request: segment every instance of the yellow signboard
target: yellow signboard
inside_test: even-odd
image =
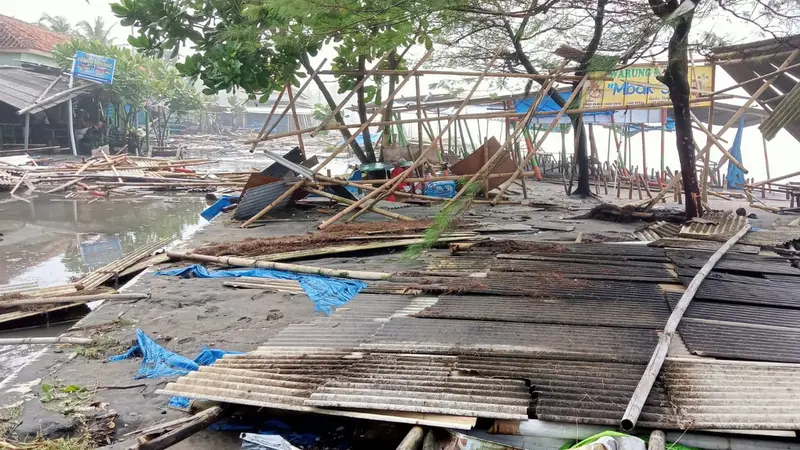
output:
[[[657,102],[669,102],[669,89],[655,78],[667,67],[653,64],[634,65],[607,73],[596,73],[584,84],[582,99],[584,108],[621,107]],[[711,93],[714,89],[712,80],[713,66],[703,66],[689,67],[689,82],[692,93],[692,98],[696,98],[701,93]],[[695,103],[694,106],[708,106],[711,102]]]

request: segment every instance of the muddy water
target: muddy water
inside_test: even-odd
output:
[[[74,201],[41,196],[31,200],[30,204],[20,201],[0,203],[0,285],[32,282],[45,286],[67,283],[75,276],[94,270],[131,252],[140,246],[168,237],[180,237],[194,231],[205,222],[198,214],[206,207],[206,200],[197,197],[175,198],[145,198],[115,201],[100,201],[90,204],[85,201]],[[0,202],[6,199],[0,196]]]

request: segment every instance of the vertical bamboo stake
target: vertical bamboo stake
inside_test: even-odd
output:
[[[556,115],[543,135],[533,148],[528,153],[524,159],[523,164],[520,164],[510,178],[510,182],[513,182],[520,174],[523,170],[524,161],[529,160],[537,149],[542,145],[547,137],[574,100],[577,95],[588,78],[588,75],[585,75],[573,90],[570,96],[561,109]],[[503,187],[491,205],[495,205],[497,202],[503,195],[511,183],[509,183]],[[527,117],[527,118],[521,122],[526,128],[530,117]]]
[[[478,141],[480,142],[484,142],[484,140],[482,136],[480,124],[480,119],[476,119],[478,135]],[[487,137],[488,139],[488,136]]]
[[[660,173],[662,177],[664,176],[665,166],[665,139],[666,131],[667,111],[664,107],[661,110],[661,122],[660,145]],[[660,182],[661,183],[665,182],[665,179],[661,179]]]
[[[326,117],[310,134],[311,137],[315,137],[322,129],[326,127],[336,114],[340,112],[342,108],[346,105],[353,96],[371,77],[365,75],[359,82],[337,106],[334,110],[329,113]],[[371,73],[379,69],[384,60],[389,54],[391,52],[386,52],[381,57],[369,73]]]
[[[296,111],[295,102],[292,92],[291,84],[287,84],[286,88],[288,96],[289,101],[291,106],[291,111],[295,128],[296,130],[300,130],[300,126]],[[306,155],[302,133],[297,135],[298,141],[298,145],[300,150],[304,161],[306,159]]]
[[[288,81],[280,92],[267,117],[258,135],[257,141],[252,144],[250,151],[250,153],[253,153],[257,147],[260,141],[263,137],[267,127],[272,118],[273,117],[279,103],[287,89],[289,85]]]
[[[417,158],[412,165],[400,174],[385,183],[353,204],[349,206],[326,221],[319,225],[318,229],[323,229],[334,223],[346,214],[352,211],[365,202],[372,200],[371,204],[366,208],[369,208],[380,200],[380,196],[393,192],[413,171],[417,167],[424,161],[428,153],[436,148],[435,142],[430,146]],[[453,122],[467,105],[470,99],[497,59],[502,49],[498,48],[493,58],[487,65],[479,78],[454,114],[450,117],[445,125],[445,131],[449,130]],[[416,71],[421,62],[411,73]],[[429,56],[431,52],[429,51],[425,56]]]
[[[709,151],[704,154],[703,163],[701,174],[702,189],[701,198],[703,202],[708,202],[708,187],[710,176],[709,170],[710,166],[710,148]],[[711,133],[713,129],[714,110],[715,104],[714,98],[712,97],[707,117],[708,129],[709,133]],[[716,65],[712,65],[712,90],[714,85],[715,79]],[[709,134],[707,137],[706,146],[710,146],[712,137]]]
[[[762,135],[762,139],[764,154],[765,165],[766,171],[766,175],[768,180],[771,179],[770,172],[768,156],[767,147],[767,142],[763,134]]]
[[[383,106],[376,109],[376,111],[369,117],[365,123],[361,124],[357,130],[344,143],[339,146],[321,163],[312,172],[317,173],[337,156],[341,152],[350,145],[350,143],[363,133],[375,119],[377,116],[383,112]],[[432,50],[428,50],[423,56],[404,78],[389,95],[385,101],[384,105],[391,103],[394,98],[402,89],[405,85],[416,73],[419,69],[428,59],[432,55]]]

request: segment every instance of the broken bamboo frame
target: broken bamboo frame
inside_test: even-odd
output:
[[[259,130],[258,138],[252,142],[252,146],[250,150],[250,154],[254,152],[259,142],[261,142],[267,127],[272,118],[273,117],[279,103],[282,98],[288,87],[288,82],[280,92],[273,105],[260,131]]]
[[[771,184],[776,183],[783,180],[797,176],[800,176],[800,171],[794,172],[789,174],[766,180],[762,181],[756,183],[746,184],[746,187],[751,188],[759,187],[766,184]]]
[[[695,123],[697,125],[699,130],[703,132],[711,142],[709,143],[716,145],[721,152],[727,157],[730,162],[740,169],[746,174],[748,171],[736,158],[732,156],[728,150],[721,144],[717,136],[716,136],[708,129],[705,126],[700,120],[694,113],[690,111],[691,118]],[[704,178],[703,183],[705,184],[706,182]],[[702,155],[705,156],[705,153]]]
[[[364,76],[339,104],[338,104],[336,108],[332,111],[315,127],[311,131],[309,136],[314,137],[321,131],[326,128],[328,124],[344,107],[361,87],[369,80],[369,76]],[[378,69],[390,52],[385,52],[375,65],[370,73],[374,72]],[[320,74],[324,74],[325,71],[321,71]]]
[[[287,87],[287,92],[292,114],[292,117],[296,131],[300,129],[300,124],[297,115],[295,104],[295,99],[293,95],[290,83]],[[301,152],[301,155],[304,161],[306,159],[306,155],[304,143],[302,134],[298,134],[297,138],[298,140],[298,146]]]
[[[296,191],[304,186],[307,180],[303,179],[295,184],[289,189],[271,203],[264,208],[242,224],[239,228],[246,228],[272,210],[276,206],[288,198]]]
[[[716,133],[715,137],[719,138],[738,121],[741,116],[751,104],[759,98],[763,92],[770,88],[777,77],[766,79],[763,85],[756,90],[750,98],[743,104],[738,109],[720,130]],[[795,49],[779,68],[782,69],[790,65],[800,54],[800,49]],[[711,143],[707,143],[702,152],[706,152],[710,151]],[[726,158],[723,158],[718,166],[720,166],[725,162]]]
[[[661,101],[643,104],[631,105],[627,105],[623,108],[617,107],[581,108],[572,109],[565,111],[567,115],[583,113],[603,112],[623,110],[649,109],[672,106],[670,101]],[[384,126],[406,124],[413,124],[421,121],[426,123],[447,121],[454,117],[452,115],[438,116],[432,117],[425,116],[423,119],[412,118],[397,120],[373,122],[369,124],[372,126]],[[525,115],[526,113],[512,111],[507,112],[497,111],[499,112],[466,114],[458,115],[459,119],[466,120],[492,119],[511,118],[518,118]],[[261,141],[273,140],[288,137],[293,137],[301,133],[311,133],[315,128],[306,128],[301,130],[291,132],[279,133],[260,139],[256,139],[244,141],[245,144],[252,144]],[[358,128],[362,125],[356,124],[337,124],[325,126],[324,130],[333,131],[344,129]],[[709,102],[709,98],[696,98],[688,100],[690,104]],[[542,112],[533,116],[550,116],[553,112]]]
[[[391,278],[393,274],[385,272],[375,272],[340,269],[333,269],[286,263],[268,261],[252,258],[230,257],[218,257],[188,253],[176,252],[167,252],[167,256],[173,259],[183,260],[181,259],[213,263],[237,267],[252,267],[287,271],[291,272],[313,274],[343,278],[367,280],[386,280]]]
[[[368,128],[378,115],[382,112],[386,105],[391,104],[396,95],[400,92],[407,82],[413,77],[413,73],[421,67],[431,56],[433,48],[425,53],[413,68],[412,73],[404,78],[387,97],[382,106],[375,111],[365,122],[358,126],[357,131],[352,134],[344,143],[340,145],[323,161],[313,169],[312,173],[316,174],[336,157],[340,153],[346,148],[360,135]]]
[[[335,201],[347,205],[355,204],[355,201],[351,200],[316,189],[308,187],[304,189],[309,192]],[[385,210],[374,206],[371,211],[384,216],[395,219],[407,221],[413,221],[414,219],[403,215]]]
[[[47,194],[51,194],[65,189],[86,179],[84,178],[86,177],[80,177],[82,178],[77,178],[69,181],[65,183],[47,191],[44,192]]]
[[[436,143],[437,139],[434,139],[431,143],[408,168],[398,175],[385,183],[369,194],[363,197],[355,203],[319,225],[318,229],[323,229],[334,223],[342,217],[367,201],[374,199],[368,208],[377,203],[384,191],[392,192],[426,159],[428,154],[437,147]],[[451,125],[468,103],[474,93],[482,81],[484,77],[479,77],[459,107],[447,122],[437,137],[441,138],[443,134],[449,130]],[[501,48],[498,49],[492,59],[486,66],[483,73],[488,72],[500,54]]]
[[[547,129],[537,143],[528,152],[525,158],[519,165],[510,179],[513,182],[524,169],[524,162],[529,160],[541,146],[546,138],[555,127],[560,119],[579,93],[583,85],[588,79],[588,75],[583,77],[583,78],[573,90],[570,96],[565,102],[564,106],[560,110],[553,119]],[[510,184],[503,187],[495,198],[496,201],[503,196]],[[523,127],[527,127],[527,121],[523,121]],[[494,200],[491,205],[497,205]]]
[[[323,58],[322,62],[318,66],[309,76],[308,78],[298,90],[293,100],[291,92],[291,86],[287,85],[286,89],[290,99],[289,104],[285,107],[283,111],[269,128],[263,134],[262,139],[268,136],[271,132],[275,130],[282,120],[294,106],[295,100],[299,98],[305,90],[315,78],[324,65],[327,61],[327,58]]]
[[[646,400],[649,395],[664,362],[673,336],[684,314],[701,284],[717,263],[733,245],[739,241],[751,228],[751,224],[747,223],[715,252],[703,266],[691,282],[675,307],[666,324],[660,338],[657,346],[651,357],[650,361],[631,398],[621,422],[621,428],[628,432],[634,429]]]

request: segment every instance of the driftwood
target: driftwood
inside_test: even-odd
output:
[[[411,429],[403,440],[396,449],[399,450],[417,450],[420,446],[425,436],[425,432],[423,428],[418,426],[416,426]]]
[[[654,221],[666,221],[676,223],[682,223],[685,219],[685,214],[682,212],[649,212],[643,211],[631,205],[627,205],[622,207],[610,204],[602,204],[595,207],[587,213],[583,215],[568,218],[569,220],[592,219],[616,222],[631,222],[639,220],[651,222]]]
[[[163,450],[184,440],[198,432],[204,429],[221,419],[228,413],[228,409],[224,406],[215,406],[194,415],[191,420],[177,428],[163,435],[148,441],[140,442],[137,447],[140,450]]]

